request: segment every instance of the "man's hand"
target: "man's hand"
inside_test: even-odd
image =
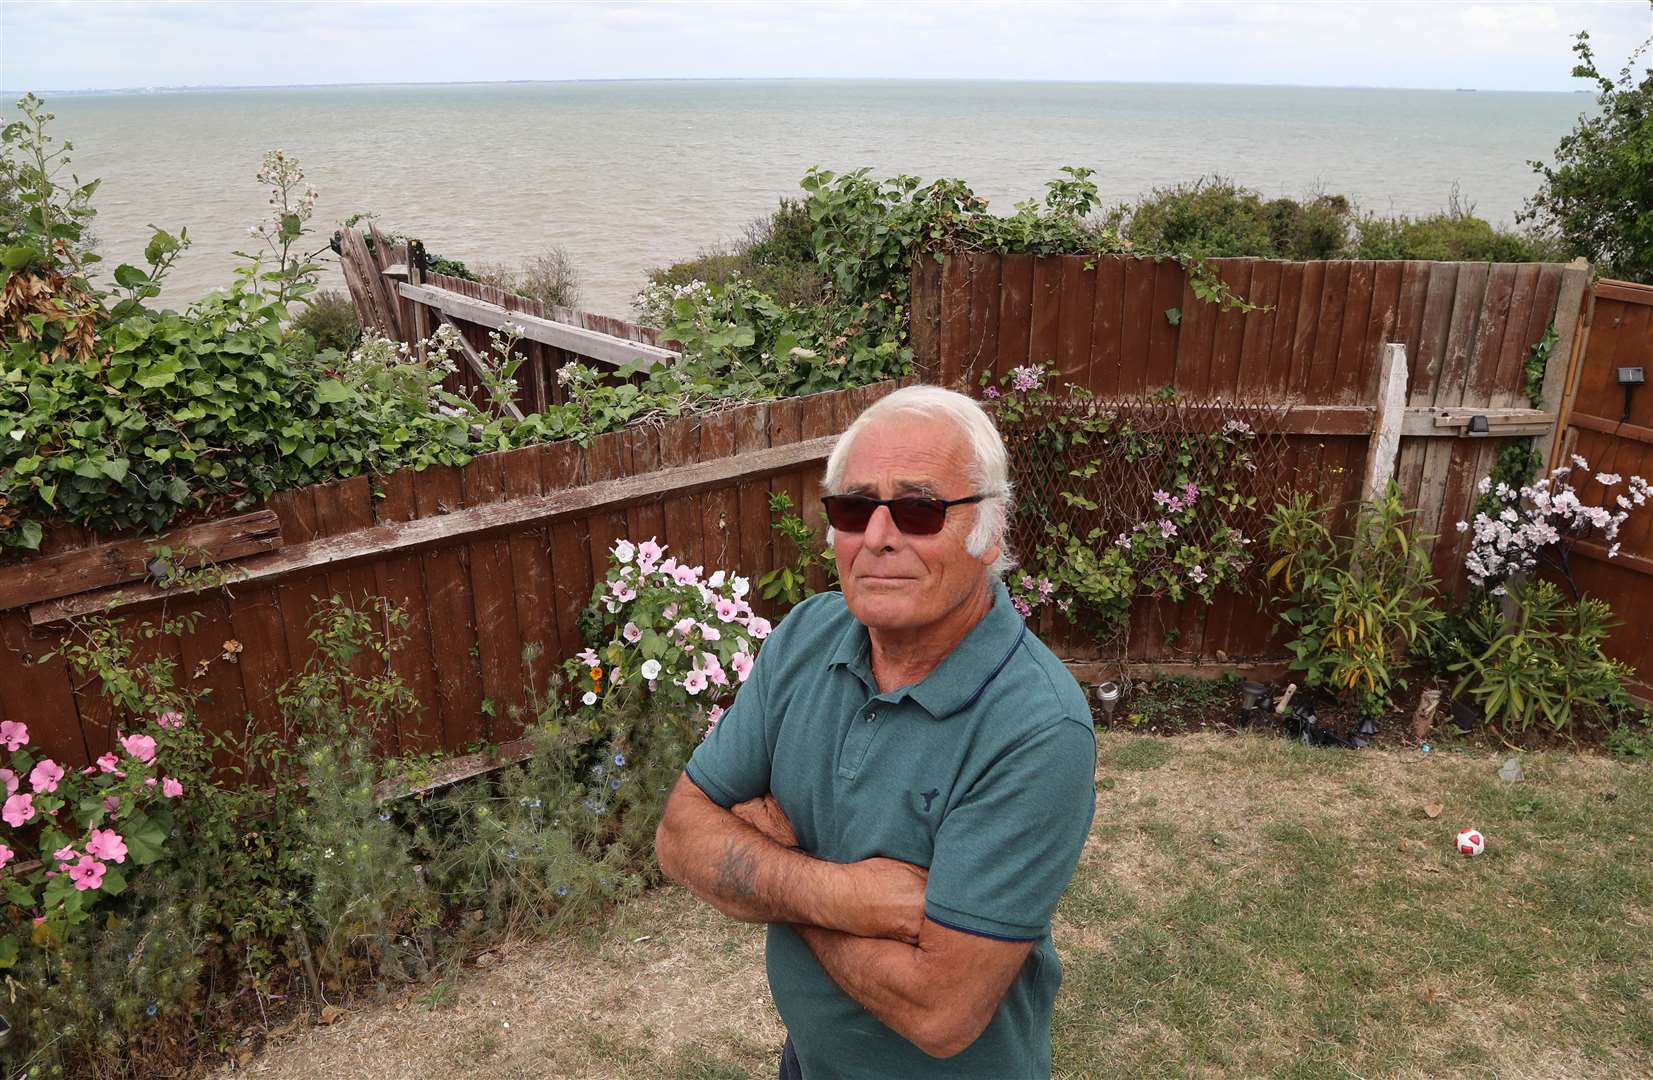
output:
[[[731,813],[758,830],[775,843],[788,848],[799,848],[799,843],[789,820],[771,793],[739,804],[731,808]]]
[[[916,946],[925,921],[925,891],[928,873],[924,868],[894,859],[876,857],[843,866],[859,896],[852,907],[853,923],[842,928],[846,932],[863,938],[884,938]]]

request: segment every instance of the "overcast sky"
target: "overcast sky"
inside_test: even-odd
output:
[[[1605,64],[1616,72],[1634,47],[1653,33],[1653,9],[1646,0],[1580,3],[1288,3],[1284,2],[1026,3],[955,0],[851,2],[465,3],[236,2],[190,3],[0,0],[0,88],[10,91],[178,86],[647,78],[868,77],[1129,81],[1561,90],[1583,86],[1570,78],[1572,34],[1587,28]]]

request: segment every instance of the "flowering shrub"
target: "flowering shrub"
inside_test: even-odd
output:
[[[1018,366],[995,384],[984,379],[983,394],[1007,438],[1018,473],[1023,476],[1021,518],[1043,528],[1021,572],[1008,578],[1013,603],[1025,618],[1046,604],[1081,618],[1100,634],[1110,635],[1126,625],[1131,604],[1138,597],[1198,598],[1209,604],[1220,588],[1240,585],[1252,543],[1238,523],[1256,504],[1247,491],[1255,467],[1255,434],[1247,422],[1232,418],[1215,431],[1149,430],[1127,414],[1093,402],[1084,389],[1070,386],[1063,398],[1050,392],[1043,366]],[[1146,485],[1141,506],[1126,507],[1130,495],[1111,483],[1123,470]],[[1029,475],[1041,471],[1060,471],[1056,496],[1043,502]],[[1125,529],[1086,524],[1125,513]]]
[[[173,823],[170,802],[184,796],[184,784],[164,772],[165,756],[158,753],[157,737],[182,724],[182,715],[174,711],[153,717],[150,729],[119,736],[116,746],[83,770],[66,770],[62,764],[31,751],[28,725],[10,720],[0,724],[6,764],[0,771],[6,797],[0,816],[7,827],[0,848],[0,885],[9,901],[36,925],[54,933],[89,918],[100,900],[125,891],[128,873],[160,859]],[[16,962],[20,944],[15,932],[0,936],[0,969]]]
[[[587,639],[600,642],[564,664],[570,687],[580,697],[576,717],[593,726],[601,725],[603,716],[629,709],[646,693],[653,711],[664,718],[677,718],[697,735],[702,721],[710,729],[751,671],[757,649],[772,629],[767,619],[755,613],[747,599],[750,581],[720,570],[705,576],[703,567],[681,564],[652,538],[639,544],[623,539],[614,543],[607,580],[596,588],[590,612],[595,624]]]
[[[1490,587],[1494,595],[1504,595],[1504,580],[1533,569],[1545,561],[1572,582],[1568,558],[1571,543],[1583,539],[1597,539],[1608,546],[1609,559],[1619,554],[1618,533],[1632,511],[1645,505],[1653,491],[1644,477],[1595,472],[1593,479],[1602,488],[1601,501],[1595,505],[1581,498],[1572,480],[1573,475],[1589,477],[1590,465],[1582,456],[1574,455],[1570,463],[1531,483],[1520,487],[1489,477],[1480,482],[1478,490],[1492,505],[1477,513],[1472,521],[1457,522],[1459,533],[1472,533],[1472,542],[1464,563],[1471,582],[1478,587]]]

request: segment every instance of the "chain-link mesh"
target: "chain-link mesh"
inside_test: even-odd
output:
[[[1063,399],[1025,405],[1023,417],[999,422],[1010,456],[1018,504],[1010,535],[1015,552],[1025,560],[1033,560],[1057,527],[1065,525],[1069,534],[1080,538],[1100,529],[1099,545],[1110,543],[1146,522],[1164,518],[1167,499],[1181,498],[1188,483],[1205,499],[1226,493],[1228,505],[1185,517],[1178,540],[1205,547],[1219,528],[1239,529],[1252,539],[1260,536],[1269,498],[1279,492],[1288,440],[1279,430],[1286,406],[1215,401],[1193,402],[1136,398],[1117,400]]]

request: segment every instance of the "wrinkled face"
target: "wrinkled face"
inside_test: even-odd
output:
[[[835,532],[834,549],[843,591],[852,614],[869,629],[914,630],[938,624],[987,587],[986,570],[999,555],[995,544],[978,557],[969,554],[964,543],[977,519],[978,504],[950,507],[942,531],[930,536],[906,535],[896,528],[887,507],[877,508],[863,533]],[[875,421],[857,434],[846,455],[841,492],[885,499],[916,494],[948,500],[975,495],[971,479],[973,460],[966,437],[954,425],[939,419],[892,416]]]

